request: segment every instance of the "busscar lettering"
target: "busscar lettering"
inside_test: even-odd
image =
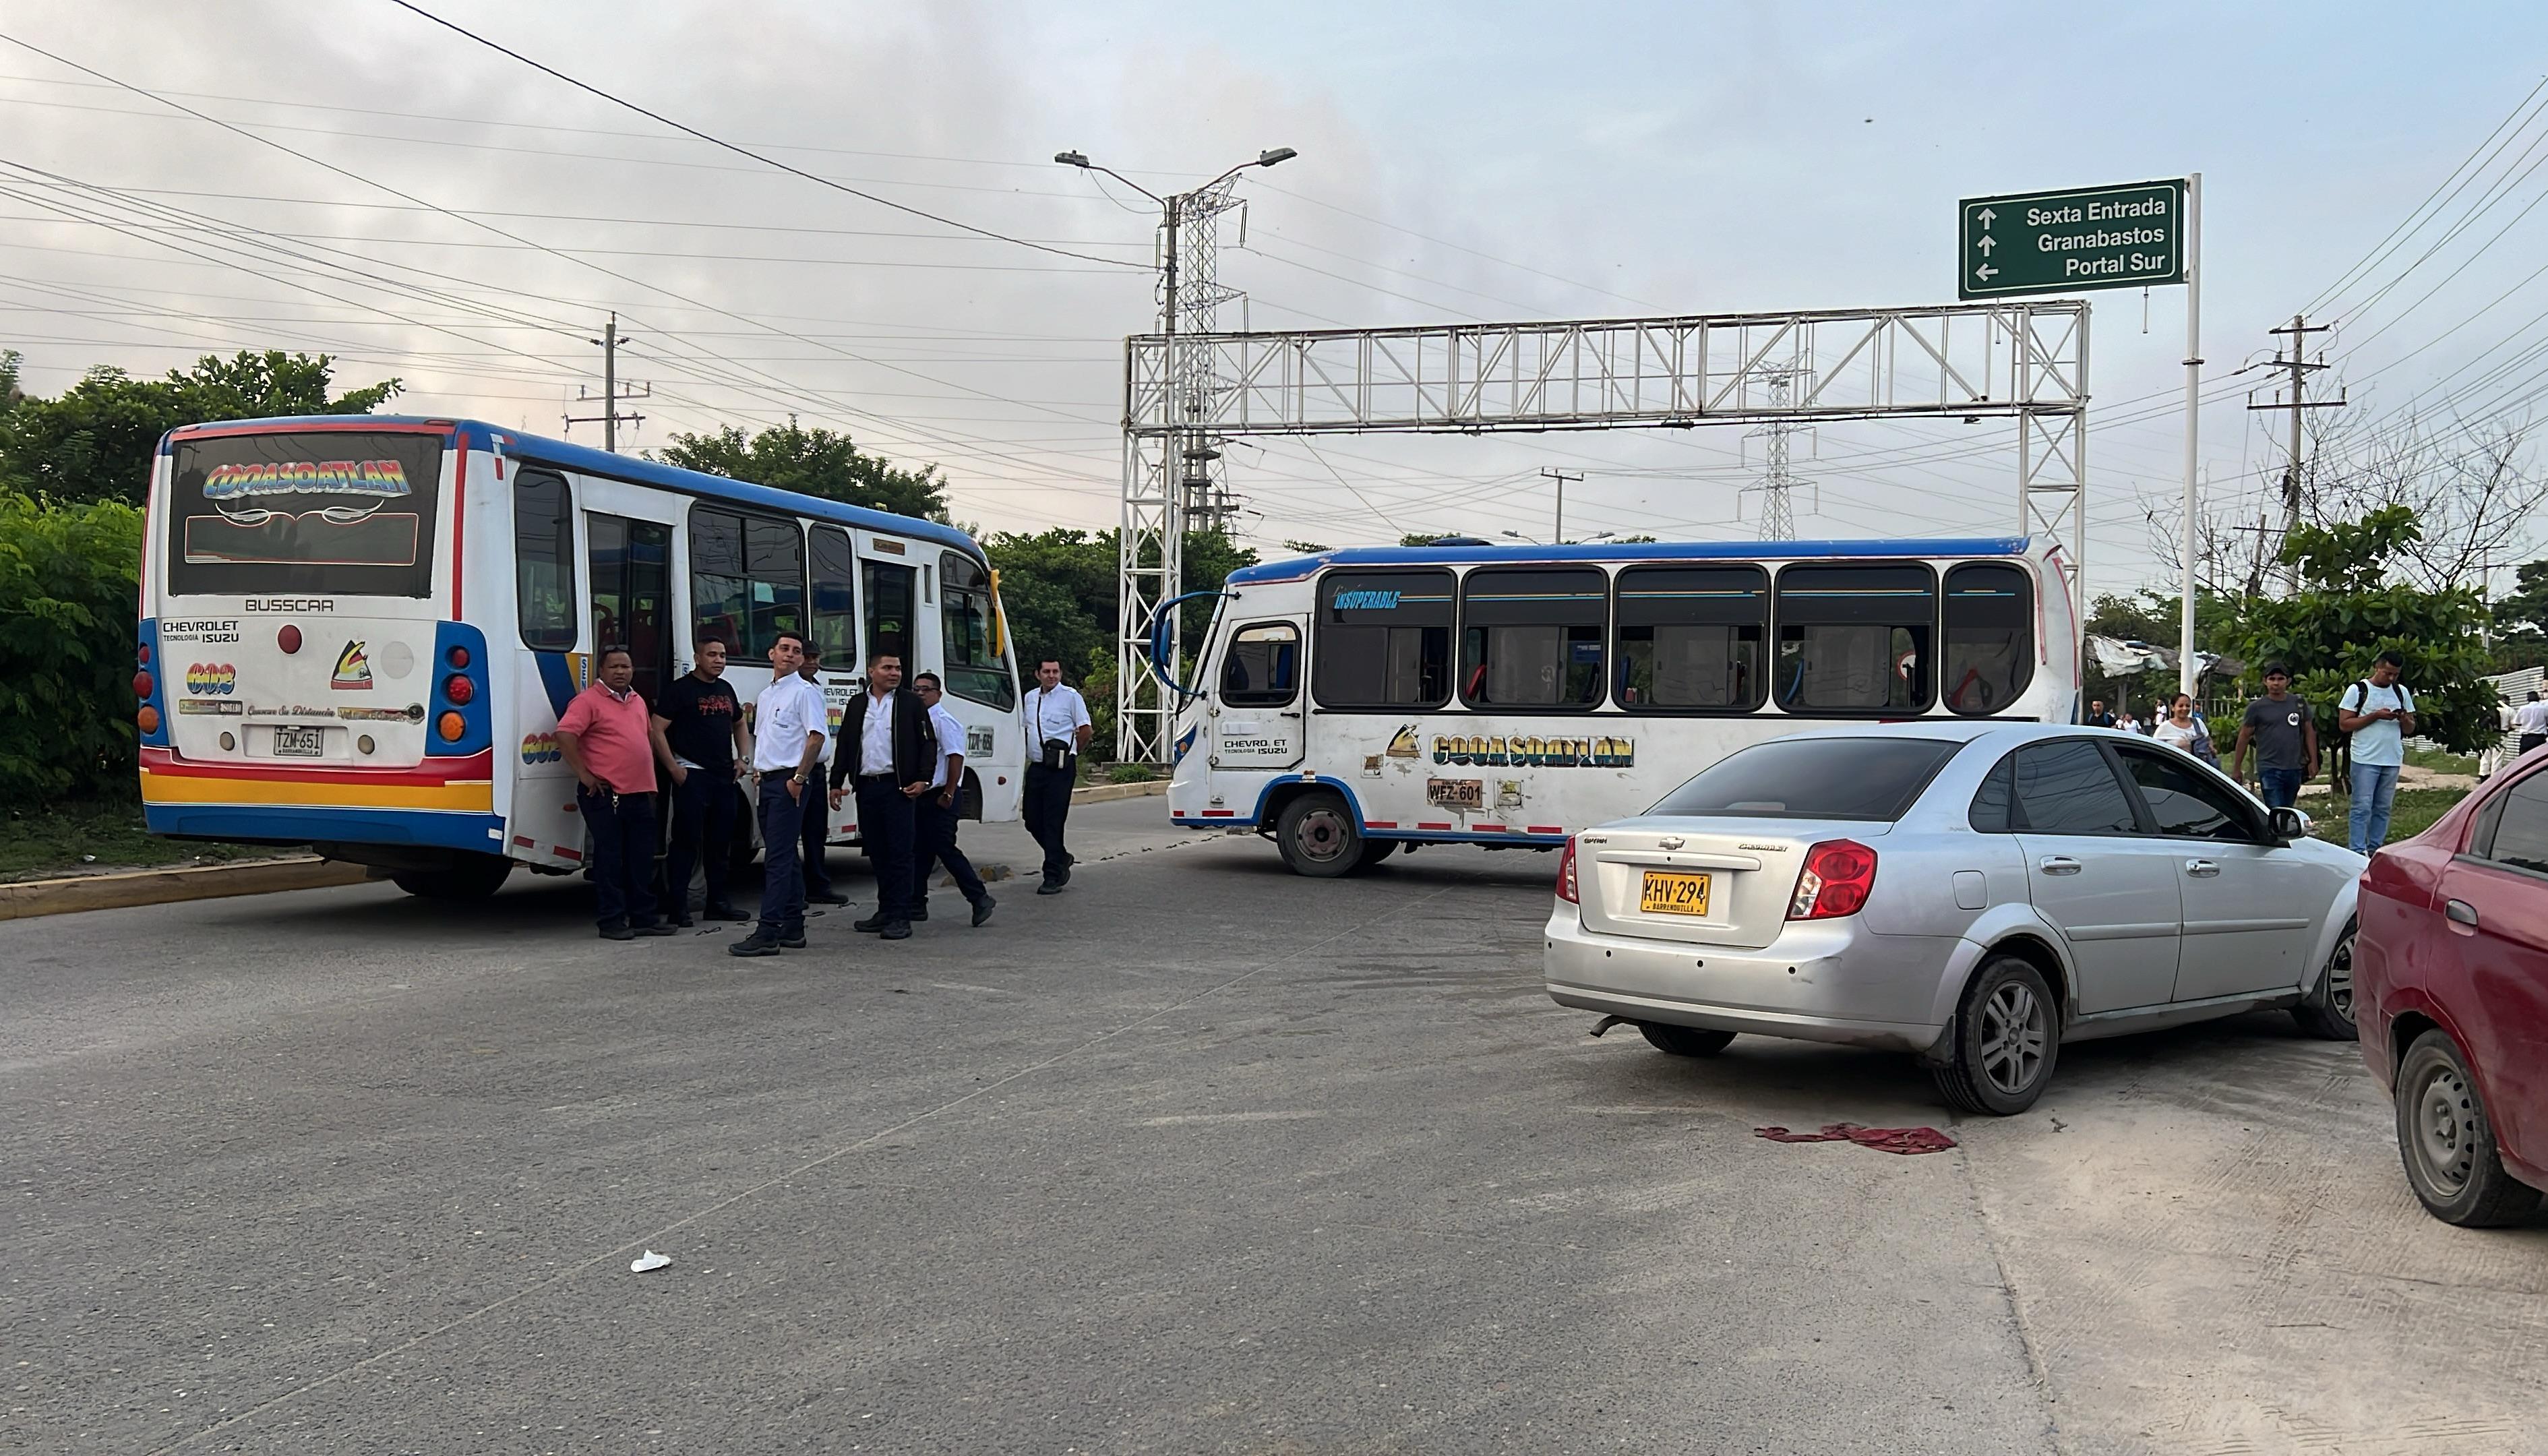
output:
[[[334,612],[336,603],[330,598],[247,597],[243,604],[242,610],[250,613],[311,612]]]

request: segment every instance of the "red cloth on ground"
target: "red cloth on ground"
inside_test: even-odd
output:
[[[1944,1150],[1957,1145],[1951,1137],[1933,1128],[1924,1127],[1888,1129],[1868,1128],[1849,1123],[1837,1123],[1824,1126],[1817,1134],[1796,1133],[1782,1127],[1756,1127],[1755,1137],[1779,1142],[1851,1141],[1876,1150],[1903,1155],[1912,1155]]]

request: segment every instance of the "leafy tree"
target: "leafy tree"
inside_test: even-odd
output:
[[[1325,552],[1333,548],[1325,544],[1300,540],[1287,540],[1281,542],[1286,550],[1302,555],[1312,555]]]
[[[0,490],[0,804],[29,805],[67,798],[131,798],[136,793],[134,600],[141,537],[141,511],[116,500],[58,504]]]
[[[711,435],[679,434],[660,452],[667,461],[682,467],[864,507],[941,521],[947,520],[946,483],[934,464],[911,470],[894,468],[882,457],[858,451],[849,436],[823,428],[805,429],[792,416],[787,423],[748,436],[741,427],[727,425]]]
[[[2517,566],[2515,589],[2493,604],[2493,616],[2497,625],[2508,632],[2529,636],[2548,634],[2548,558]]]
[[[136,379],[118,369],[100,366],[54,400],[25,399],[0,413],[0,484],[61,502],[96,500],[140,501],[148,479],[148,463],[161,435],[175,426],[207,420],[329,413],[368,413],[402,390],[396,379],[338,396],[329,396],[331,358],[271,351],[239,353],[228,359],[207,355],[190,371],[155,380]]]
[[[2477,592],[2463,589],[2432,590],[2397,581],[2392,570],[2422,533],[2413,510],[2402,505],[2374,509],[2357,521],[2298,527],[2284,544],[2281,559],[2300,568],[2302,587],[2288,597],[2248,601],[2238,629],[2238,650],[2254,665],[2280,660],[2295,673],[2295,691],[2315,705],[2321,742],[2337,742],[2336,703],[2345,687],[2366,676],[2379,653],[2395,650],[2406,663],[2405,681],[2417,699],[2417,732],[2459,753],[2474,752],[2499,734],[2496,692],[2483,679],[2491,664],[2482,636],[2489,614]]]

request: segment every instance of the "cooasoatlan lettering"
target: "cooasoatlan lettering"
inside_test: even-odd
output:
[[[1431,755],[1435,764],[1486,767],[1627,768],[1634,767],[1634,740],[1619,738],[1557,738],[1486,736],[1435,736]]]

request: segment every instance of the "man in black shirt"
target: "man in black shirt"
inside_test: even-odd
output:
[[[2103,699],[2091,698],[2085,720],[2085,725],[2107,728],[2113,728],[2116,723],[2115,715],[2107,709]]]
[[[704,862],[706,878],[705,919],[740,922],[751,918],[731,905],[726,888],[739,776],[749,761],[744,721],[738,696],[721,679],[726,665],[727,645],[716,637],[702,637],[695,643],[695,668],[665,689],[651,724],[669,751],[674,767],[672,837],[667,859],[664,902],[673,926],[690,927],[687,892],[694,865]]]

